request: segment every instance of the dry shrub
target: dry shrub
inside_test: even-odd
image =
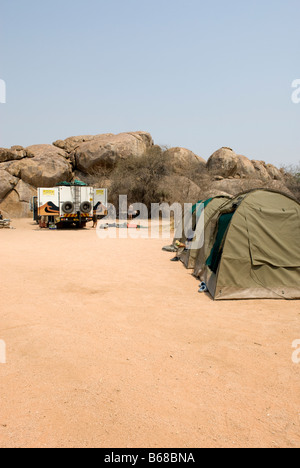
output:
[[[150,211],[151,203],[160,203],[168,200],[168,192],[161,188],[160,184],[163,178],[171,174],[170,162],[166,156],[164,151],[158,146],[154,146],[147,151],[143,156],[133,156],[119,161],[116,167],[110,176],[111,183],[110,194],[110,201],[118,208],[119,195],[127,195],[129,203],[144,203]]]
[[[102,165],[95,168],[91,168],[88,172],[88,174],[85,174],[81,173],[80,176],[82,180],[90,185],[100,187],[105,187],[110,186],[110,182],[108,185],[108,181],[110,181],[111,175],[113,171],[113,169],[111,166],[107,166],[102,164]]]
[[[290,166],[286,168],[284,168],[285,172],[285,182],[288,189],[292,192],[296,199],[300,202],[300,162],[298,165],[294,166]]]

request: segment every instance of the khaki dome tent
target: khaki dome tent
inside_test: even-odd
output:
[[[186,237],[184,233],[184,223],[188,224],[189,223],[190,223],[194,215],[196,208],[204,201],[200,200],[195,204],[193,205],[192,210],[187,211],[185,210],[183,211],[181,223],[178,224],[175,229],[175,234],[174,236],[172,246],[176,246],[177,242],[178,242],[182,243],[186,241]]]
[[[193,226],[197,223],[194,221],[196,208],[204,201],[200,200],[194,206],[193,204],[192,210],[186,211],[183,212],[182,217],[181,223],[178,224],[175,229],[175,233],[172,244],[171,246],[167,246],[163,248],[163,250],[175,252],[173,251],[177,251],[177,243],[185,243],[187,239],[184,232],[184,223],[187,225],[192,222]]]
[[[167,246],[162,250],[173,251],[177,251],[177,256],[184,264],[189,269],[194,269],[196,259],[200,250],[201,250],[204,243],[204,229],[212,216],[218,209],[233,197],[229,196],[216,196],[205,201],[199,200],[192,208],[192,210],[186,210],[183,214],[182,221],[176,229],[173,241],[172,246]],[[194,248],[186,249],[182,246],[177,250],[176,246],[178,241],[179,242],[186,245],[189,236],[188,231],[191,230],[193,236],[190,246]]]
[[[300,299],[300,205],[297,201],[282,193],[261,189],[257,189],[238,196],[221,207],[211,220],[211,228],[215,231],[208,243],[208,249],[209,255],[204,269],[199,276],[199,272],[195,271],[196,275],[206,282],[209,291],[215,300],[236,299],[271,298]]]
[[[194,258],[193,265],[194,270],[193,275],[204,281],[204,272],[206,268],[206,261],[210,253],[211,249],[211,240],[213,236],[216,225],[216,217],[218,216],[220,209],[228,203],[233,197],[228,196],[223,199],[222,203],[215,204],[214,208],[209,214],[206,218],[204,225],[204,233],[201,248],[191,254]]]
[[[192,220],[188,219],[193,231],[193,238],[191,242],[191,248],[187,249],[180,249],[178,256],[187,269],[194,269],[196,259],[204,244],[204,230],[210,219],[220,207],[221,207],[233,197],[228,196],[216,196],[218,197],[211,198],[205,201],[201,201],[194,205],[192,211],[189,215]],[[188,239],[185,233],[179,242],[186,243]]]

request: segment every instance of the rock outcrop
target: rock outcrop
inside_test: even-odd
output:
[[[35,145],[27,148],[27,149],[32,155],[32,159],[23,159],[19,161],[12,162],[6,169],[10,174],[21,179],[28,184],[35,187],[51,187],[64,180],[69,181],[72,179],[72,168],[70,163],[67,159],[67,155],[64,151],[57,148],[52,145]]]
[[[6,218],[22,218],[31,217],[32,215],[30,211],[30,207],[28,202],[23,202],[20,198],[18,193],[16,190],[12,190],[2,202],[0,206],[0,209]]]
[[[32,154],[21,146],[14,146],[10,149],[0,148],[0,163],[4,163],[10,161],[21,160],[21,159],[33,157]]]
[[[210,187],[211,192],[217,191],[218,192],[222,192],[226,193],[230,195],[235,195],[241,192],[253,189],[254,188],[260,188],[264,186],[264,184],[261,180],[257,179],[245,180],[247,179],[233,179],[235,178],[227,179],[229,178],[218,181],[213,181]]]
[[[253,160],[251,161],[256,172],[256,176],[262,180],[266,182],[272,180],[271,176],[268,171],[266,167],[266,164],[262,161]]]
[[[236,174],[238,163],[238,159],[237,155],[231,148],[223,147],[217,151],[208,159],[207,164],[207,168],[210,174],[217,176],[221,176],[227,178]]]
[[[18,195],[20,202],[28,203],[29,204],[33,197],[37,195],[37,189],[27,184],[21,180],[20,179],[18,183],[14,188],[14,190]]]
[[[251,190],[257,188],[262,188],[267,187],[263,180],[259,179],[236,179],[232,178],[230,179],[224,179],[220,181],[215,181],[211,183],[210,189],[210,193],[221,192],[226,193],[233,196],[239,193]],[[270,189],[280,191],[290,196],[294,196],[288,189],[283,182],[275,180],[270,180],[267,186]]]
[[[9,174],[7,171],[1,169],[1,166],[0,169],[0,200],[4,199],[7,194],[17,185],[18,181],[18,179]]]
[[[166,175],[162,177],[160,185],[161,193],[165,193],[168,202],[191,202],[206,197],[223,194],[235,195],[240,192],[254,188],[266,187],[292,194],[286,187],[287,177],[284,171],[262,161],[251,160],[227,147],[220,148],[206,161],[188,149],[177,147],[164,151],[161,147],[155,145],[150,134],[142,131],[125,133],[76,136],[54,142],[53,144],[35,145],[24,148],[20,146],[14,146],[10,149],[0,148],[0,210],[8,217],[30,216],[29,202],[36,193],[36,187],[52,187],[62,181],[71,181],[77,178],[91,185],[100,184],[104,187],[114,186],[113,171],[118,161],[125,160],[133,155],[137,157],[156,155],[165,159]]]
[[[284,177],[284,174],[277,168],[273,165],[271,164],[267,164],[266,167],[266,169],[272,180],[282,181]]]
[[[200,200],[202,191],[201,187],[190,180],[186,177],[177,175],[173,176],[165,176],[162,180],[159,187],[162,193],[166,195],[169,203],[177,203],[183,200],[186,203],[194,203],[199,200]]]
[[[203,169],[206,165],[206,161],[191,151],[185,148],[176,147],[168,149],[165,153],[165,157],[169,159],[171,166],[175,173],[181,174],[183,170],[188,169],[189,166],[193,167],[193,166],[198,164],[203,166]]]
[[[97,136],[91,140],[80,144],[75,152],[76,168],[85,173],[89,173],[94,171],[101,167],[114,167],[119,159],[125,159],[131,155],[140,156],[144,155],[147,150],[153,145],[153,141],[151,135],[145,132],[135,132],[131,133],[122,133],[118,135],[105,134]]]
[[[214,153],[207,161],[207,168],[210,174],[216,178],[222,177],[226,179],[233,178],[251,179],[265,182],[273,180],[282,181],[284,180],[284,173],[271,164],[267,164],[263,161],[251,160],[244,156],[236,154],[232,149],[224,147]]]
[[[92,141],[95,137],[96,136],[87,135],[86,136],[82,136],[70,137],[65,140],[58,140],[53,143],[53,145],[69,153],[70,153],[76,150],[82,143]]]
[[[237,162],[236,171],[234,175],[243,178],[256,178],[257,174],[255,169],[251,161],[246,157],[241,155],[237,155]]]

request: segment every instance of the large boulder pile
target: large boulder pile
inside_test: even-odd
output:
[[[210,190],[222,191],[231,195],[235,195],[241,192],[252,189],[266,187],[292,195],[285,185],[285,174],[283,170],[280,170],[271,164],[267,164],[263,161],[252,160],[236,153],[230,148],[224,147],[214,153],[207,161],[207,169],[213,180],[211,186]]]
[[[52,145],[36,145],[28,147],[26,150],[33,156],[29,159],[27,158],[20,161],[13,161],[6,165],[6,170],[12,175],[21,179],[28,184],[37,187],[51,187],[63,180],[70,181],[72,178],[72,168],[70,163],[67,158],[67,154],[62,150],[59,149]]]
[[[97,136],[91,140],[81,143],[75,150],[75,154],[76,168],[85,173],[95,172],[102,167],[114,167],[119,159],[125,159],[131,155],[142,156],[153,144],[151,135],[144,132],[136,132],[134,133],[124,133],[117,135],[106,134]]]
[[[146,132],[141,131],[117,134],[106,134],[78,136],[71,137],[64,140],[58,140],[52,144],[35,145],[24,148],[20,146],[14,146],[10,149],[0,148],[0,210],[5,216],[16,217],[31,216],[29,208],[30,201],[36,193],[36,187],[52,187],[62,181],[71,181],[77,178],[89,183],[99,183],[101,173],[101,183],[110,188],[111,182],[111,174],[119,160],[125,160],[132,155],[139,157],[147,154],[149,150],[154,151],[156,147],[150,134]],[[206,194],[210,196],[227,193],[232,195],[251,188],[267,186],[287,192],[284,172],[271,165],[261,161],[251,160],[244,156],[235,153],[232,149],[225,147],[218,150],[206,161],[191,151],[185,148],[175,147],[162,152],[169,167],[169,175],[162,180],[161,188],[168,188],[169,202],[193,202],[197,199],[203,198]]]
[[[231,148],[223,147],[214,153],[207,161],[207,168],[210,174],[215,177],[243,179],[249,178],[266,181],[274,180],[278,180],[282,181],[284,178],[284,173],[271,164],[267,164],[263,161],[250,160],[250,159],[234,152]]]

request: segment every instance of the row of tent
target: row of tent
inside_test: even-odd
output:
[[[208,291],[215,300],[248,299],[259,298],[300,299],[300,204],[294,199],[282,193],[263,189],[256,189],[239,195],[233,198],[221,196],[198,202],[184,217],[183,224],[192,226],[191,235],[186,228],[187,233],[181,234],[182,230],[180,225],[180,235],[176,231],[172,247],[178,246],[177,256],[187,268],[193,270],[193,275],[206,284]]]

